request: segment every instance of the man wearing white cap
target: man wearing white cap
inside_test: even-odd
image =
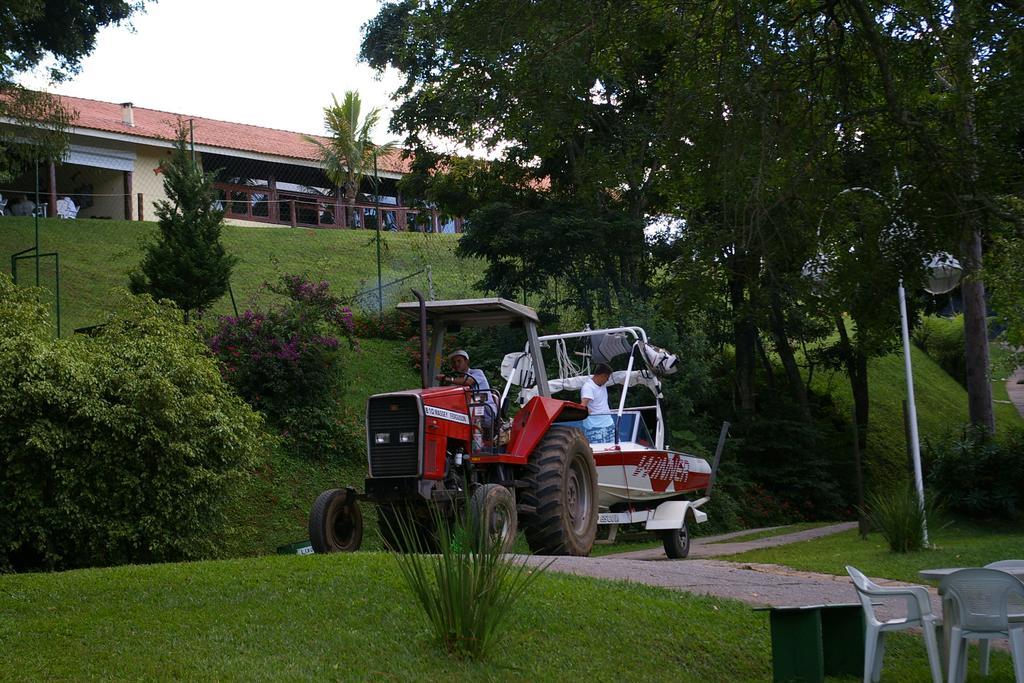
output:
[[[438,375],[437,380],[449,384],[467,386],[479,390],[490,390],[489,383],[481,369],[469,368],[469,353],[460,348],[449,355],[449,360],[453,369],[456,374],[446,374]]]

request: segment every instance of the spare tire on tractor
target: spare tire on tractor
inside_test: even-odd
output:
[[[534,554],[587,556],[590,552],[596,536],[598,515],[598,478],[592,450],[582,431],[574,427],[552,426],[531,455],[523,477],[526,484],[521,490],[520,502],[530,510],[519,517],[530,549]]]
[[[363,532],[363,519],[353,491],[346,489],[331,489],[320,494],[312,507],[309,518],[308,527],[311,545],[315,553],[344,552],[352,552],[358,550],[361,544]]]

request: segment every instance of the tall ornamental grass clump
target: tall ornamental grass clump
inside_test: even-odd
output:
[[[939,508],[926,497],[925,506],[921,507],[916,491],[912,487],[902,488],[876,493],[868,497],[866,515],[872,527],[879,531],[886,540],[892,553],[904,553],[918,551],[924,549],[924,526],[927,521],[933,531],[938,528]]]
[[[315,282],[302,275],[284,275],[278,283],[264,285],[279,301],[263,310],[246,310],[241,316],[222,316],[215,331],[208,340],[209,347],[220,362],[223,377],[250,405],[264,413],[294,453],[308,457],[325,457],[340,452],[351,452],[361,445],[360,428],[352,419],[346,420],[340,409],[342,389],[342,342],[356,348],[352,311],[331,293],[327,281]]]
[[[437,553],[427,555],[428,548],[420,529],[411,516],[397,515],[389,522],[399,528],[390,530],[392,538],[402,538],[401,546],[411,552],[396,552],[395,556],[404,579],[426,615],[431,630],[446,652],[457,658],[484,659],[500,626],[511,614],[522,596],[547,566],[533,567],[502,553],[500,539],[487,538],[481,526],[481,538],[473,540],[466,520],[460,517],[452,522],[435,510],[433,515],[437,538]]]
[[[14,286],[7,276],[0,273],[0,571],[58,569],[209,557],[218,555],[217,538],[225,528],[224,506],[261,450],[261,418],[224,383],[199,334],[184,323],[177,307],[155,303],[147,296],[125,298],[114,315],[92,335],[56,340],[36,291]]]

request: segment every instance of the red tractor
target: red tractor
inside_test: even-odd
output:
[[[366,416],[368,471],[363,494],[351,488],[326,490],[315,500],[308,522],[314,552],[355,551],[362,541],[362,519],[358,501],[376,504],[385,544],[400,551],[436,547],[435,519],[466,509],[469,521],[508,551],[521,527],[532,553],[550,555],[589,555],[600,523],[613,525],[642,523],[663,538],[669,557],[685,557],[689,548],[688,522],[704,522],[708,516],[698,509],[708,499],[684,500],[684,494],[709,487],[712,471],[705,460],[665,449],[660,400],[660,384],[651,371],[666,362],[637,351],[651,349],[641,328],[624,328],[538,337],[536,312],[529,308],[501,298],[425,302],[417,292],[418,302],[398,304],[399,311],[419,316],[422,359],[422,388],[369,397]],[[579,402],[551,398],[551,385],[559,389],[579,388],[562,372],[549,383],[541,349],[552,344],[563,354],[567,338],[588,340],[592,337],[615,341],[631,353],[627,371],[616,373],[623,388],[614,443],[589,443],[581,426],[589,412]],[[522,325],[527,339],[525,351],[507,355],[501,372],[507,381],[504,391],[475,389],[468,386],[435,386],[446,332],[465,326]],[[653,391],[655,405],[633,410],[625,408],[627,390],[640,383]],[[519,410],[511,420],[505,417],[513,386],[519,388]],[[413,533],[398,533],[400,516],[410,520]],[[653,439],[644,423],[652,419],[657,423]],[[634,354],[644,367],[634,370]],[[428,322],[432,335],[427,348]]]

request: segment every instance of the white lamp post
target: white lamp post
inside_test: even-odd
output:
[[[927,522],[924,516],[925,503],[918,428],[911,359],[910,344],[904,286],[901,278],[898,289],[908,402],[908,412],[912,459],[914,470],[915,485],[922,514],[923,524],[923,539],[925,546],[929,544]],[[942,294],[953,290],[959,283],[962,273],[959,262],[949,254],[940,253],[924,260],[928,273],[928,284],[924,289],[933,294]]]

